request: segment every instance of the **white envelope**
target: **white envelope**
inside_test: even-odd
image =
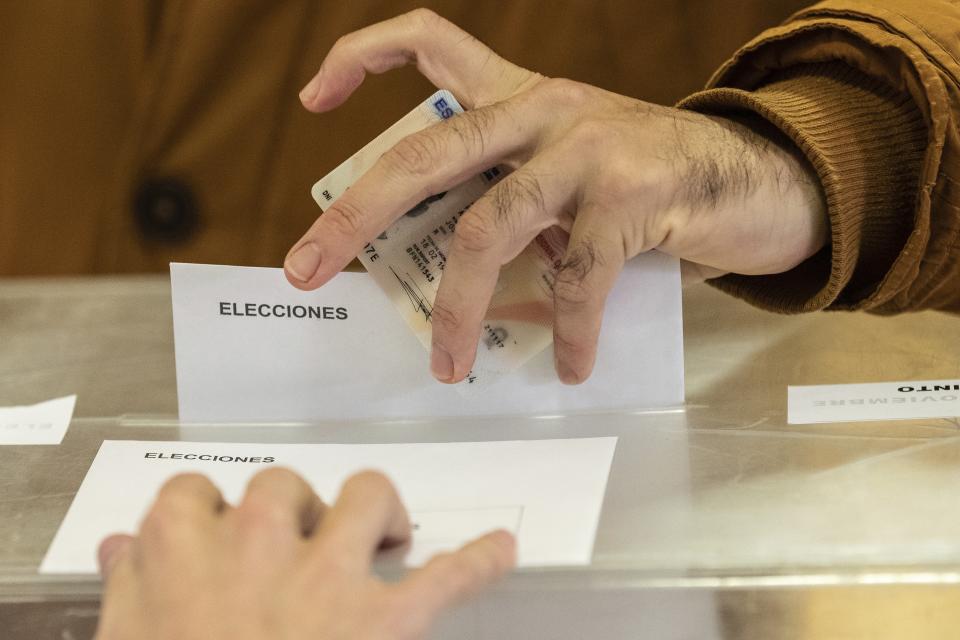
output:
[[[629,261],[608,299],[595,370],[589,380],[579,386],[565,386],[556,378],[551,347],[515,372],[465,397],[455,387],[436,382],[429,373],[429,356],[377,285],[364,273],[343,272],[315,292],[295,290],[286,280],[281,269],[172,263],[171,273],[179,410],[181,422],[309,422],[350,419],[397,419],[484,415],[539,415],[586,411],[659,408],[682,405],[684,399],[681,294],[678,260],[653,251]]]

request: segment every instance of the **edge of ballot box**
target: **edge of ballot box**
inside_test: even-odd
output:
[[[99,598],[101,584],[95,576],[37,575],[37,569],[102,440],[177,440],[203,442],[370,443],[479,441],[617,436],[620,440],[613,461],[591,564],[583,567],[531,568],[516,571],[497,588],[501,590],[542,590],[588,591],[609,589],[771,587],[875,584],[939,584],[960,582],[960,542],[954,548],[933,548],[930,540],[918,540],[916,549],[900,546],[871,552],[869,539],[861,549],[833,547],[826,543],[797,549],[793,556],[787,548],[733,549],[738,533],[729,531],[695,538],[694,524],[685,524],[677,518],[701,518],[697,501],[712,500],[709,476],[731,471],[704,467],[698,449],[714,447],[717,455],[731,456],[743,448],[744,437],[762,437],[766,447],[778,439],[820,446],[832,456],[840,455],[852,443],[834,435],[811,434],[804,438],[786,424],[782,433],[757,434],[704,428],[703,412],[695,408],[656,411],[499,419],[485,417],[463,420],[456,430],[444,429],[443,421],[428,420],[397,422],[301,425],[266,424],[222,425],[185,425],[168,416],[128,416],[117,418],[77,418],[60,447],[23,447],[19,457],[27,470],[18,483],[6,483],[21,494],[12,497],[24,506],[20,529],[6,529],[5,539],[19,538],[0,561],[0,601],[33,601]],[[880,437],[870,450],[857,443],[859,453],[871,458],[889,448],[889,438]],[[389,579],[402,573],[395,566],[381,563],[378,570]],[[690,548],[669,539],[676,532],[692,536]],[[55,474],[52,485],[35,490],[41,474]],[[749,535],[739,539],[740,547],[757,546]],[[643,522],[663,525],[660,531],[644,530]],[[747,486],[748,491],[777,486]],[[727,441],[728,451],[718,447],[720,441]],[[743,459],[760,454],[747,451]],[[699,505],[715,509],[717,504]]]

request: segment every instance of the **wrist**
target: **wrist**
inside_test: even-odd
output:
[[[752,175],[747,174],[741,202],[741,218],[750,221],[753,232],[743,234],[744,250],[756,258],[754,264],[730,271],[748,275],[760,275],[780,273],[790,270],[807,260],[829,243],[829,224],[826,199],[817,172],[797,146],[777,128],[761,117],[746,113],[726,117],[710,116],[717,123],[727,128],[736,140],[729,153],[737,154],[735,162],[757,168]]]
[[[926,120],[908,95],[843,63],[838,61],[794,66],[769,75],[761,86],[749,89],[713,88],[689,97],[679,104],[683,110],[740,117],[742,113],[768,122],[792,140],[816,171],[826,201],[829,220],[829,248],[782,274],[759,277],[732,275],[719,279],[716,286],[759,307],[786,312],[798,312],[829,308],[844,309],[875,308],[887,303],[904,272],[899,265],[910,260],[907,244],[913,230],[919,175],[928,135]]]
[[[674,175],[683,205],[662,248],[668,252],[720,273],[751,275],[774,274],[790,270],[817,253],[827,242],[829,227],[824,196],[816,173],[803,156],[779,130],[758,118],[686,114],[684,135],[678,137]]]

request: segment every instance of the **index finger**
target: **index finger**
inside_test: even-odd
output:
[[[306,109],[316,112],[328,111],[342,104],[363,81],[367,72],[379,74],[412,63],[436,87],[449,89],[467,109],[501,101],[522,90],[528,82],[538,79],[538,75],[504,60],[476,38],[428,9],[417,9],[406,14],[366,27],[343,37],[335,43],[318,72],[299,95]]]
[[[433,620],[445,609],[483,590],[507,573],[516,563],[516,543],[514,537],[507,531],[498,530],[487,534],[467,544],[455,552],[436,555],[425,565],[413,573],[396,587],[400,595],[410,603],[406,609],[419,618],[416,622],[423,628],[429,627]]]
[[[425,198],[447,190],[507,159],[517,156],[537,143],[543,125],[543,116],[535,96],[519,96],[509,101],[462,113],[406,137],[389,149],[346,191],[320,216],[287,255],[284,265],[288,280],[296,287],[306,290],[316,289],[333,277],[363,250],[364,245],[384,231],[393,222]]]

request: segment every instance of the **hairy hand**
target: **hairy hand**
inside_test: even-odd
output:
[[[813,170],[775,132],[755,130],[736,122],[643,102],[569,80],[549,79],[509,63],[457,27],[427,10],[418,10],[340,38],[300,97],[310,111],[330,110],[343,103],[369,72],[377,73],[412,63],[437,86],[451,90],[469,111],[402,140],[322,215],[286,257],[286,277],[297,287],[313,290],[333,277],[371,240],[416,203],[497,164],[514,171],[472,206],[459,221],[434,306],[431,369],[444,382],[462,381],[473,365],[484,315],[501,269],[544,229],[557,226],[569,233],[569,245],[555,285],[554,344],[558,375],[566,383],[586,380],[592,370],[605,300],[626,260],[653,248],[684,259],[684,272],[703,279],[724,273],[765,274],[787,271],[815,253],[825,243],[827,226],[822,195]]]
[[[380,547],[403,545],[411,537],[409,519],[391,483],[377,472],[364,472],[347,480],[336,503],[328,509],[300,476],[279,467],[262,471],[252,479],[240,506],[228,506],[215,486],[203,475],[188,474],[175,477],[162,488],[137,537],[113,536],[101,543],[100,559],[106,585],[97,640],[221,640],[412,639],[422,637],[442,609],[489,584],[513,566],[515,550],[511,534],[494,531],[454,553],[438,556],[397,584],[387,584],[371,574],[371,560]]]

